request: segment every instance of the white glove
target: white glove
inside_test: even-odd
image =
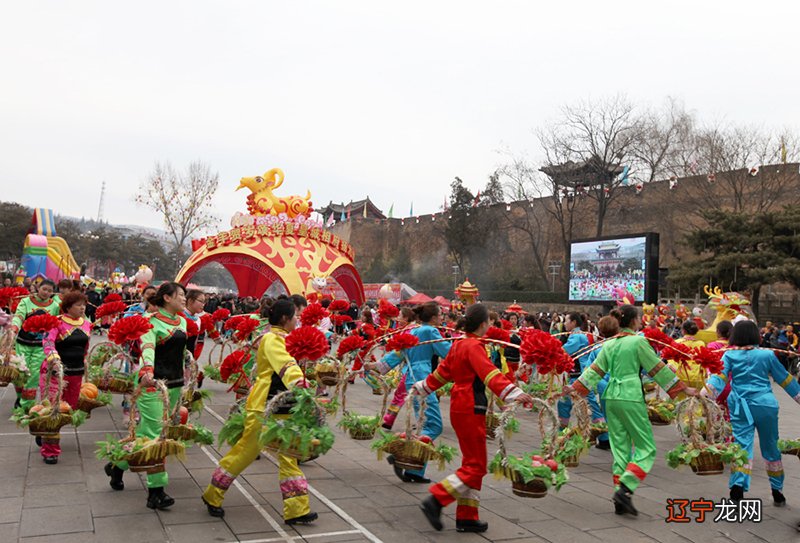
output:
[[[425,386],[425,381],[421,380],[414,383],[411,388],[411,394],[416,395],[426,395]]]

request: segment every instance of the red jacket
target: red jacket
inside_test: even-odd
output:
[[[504,376],[492,363],[486,353],[485,345],[475,335],[467,334],[467,339],[455,340],[446,358],[440,362],[437,369],[429,375],[424,384],[425,391],[428,395],[449,382],[455,383],[451,392],[451,413],[470,414],[485,414],[487,410],[487,398],[485,390],[487,386],[501,401],[511,401],[523,392]]]

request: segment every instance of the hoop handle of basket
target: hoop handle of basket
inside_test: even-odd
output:
[[[51,408],[50,418],[57,418],[60,414],[60,405],[63,393],[64,379],[63,366],[60,358],[57,354],[53,353],[46,359],[47,367],[46,372],[48,397],[49,395],[49,382],[51,377],[56,377],[57,385],[56,395]]]
[[[4,365],[10,364],[10,355],[15,353],[14,349],[15,335],[10,328],[0,329],[0,362]]]
[[[710,444],[715,442],[716,439],[721,437],[723,432],[723,416],[721,408],[714,402],[707,398],[696,396],[692,396],[678,403],[675,409],[675,425],[682,440],[690,442],[695,445],[699,445],[703,441],[697,427],[695,411],[698,406],[702,409],[704,413],[703,417],[706,422],[706,437],[705,441]],[[681,429],[681,422],[683,418],[684,410],[686,412],[688,435],[685,435]]]
[[[574,391],[569,394],[569,396],[573,403],[573,412],[576,418],[576,425],[585,438],[589,439],[591,431],[591,409],[587,399],[583,396]]]
[[[221,365],[225,357],[225,352],[226,346],[229,350],[229,354],[233,352],[234,350],[232,343],[230,339],[225,339],[218,343],[216,341],[209,351],[209,360],[214,367],[219,368]],[[213,361],[213,356],[215,353],[217,348],[219,348],[219,356],[215,365]]]
[[[163,404],[162,415],[162,425],[159,439],[164,440],[168,429],[169,421],[169,395],[167,387],[163,380],[155,380],[156,391],[160,396]],[[137,438],[135,434],[136,428],[136,415],[138,411],[137,400],[146,390],[139,384],[130,398],[130,405],[128,427],[129,436],[120,441],[126,442],[133,441]]]
[[[543,440],[547,439],[547,451],[543,451],[545,457],[550,458],[554,457],[557,436],[559,431],[558,418],[555,410],[549,402],[538,398],[533,398],[533,403],[539,406],[538,423],[539,432]],[[514,402],[500,415],[500,427],[502,431],[499,434],[499,450],[504,458],[507,458],[507,450],[505,440],[508,425],[519,405],[518,403]],[[548,437],[544,424],[544,417],[549,417],[552,429]]]
[[[91,360],[93,355],[95,351],[100,348],[110,348],[114,350],[112,356],[119,353],[123,351],[122,347],[113,342],[109,341],[104,341],[96,344],[92,346],[89,350],[87,354],[87,360]]]

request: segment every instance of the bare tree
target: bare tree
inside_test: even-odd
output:
[[[616,198],[617,190],[625,181],[623,164],[628,165],[627,176],[634,176],[638,173],[629,166],[635,163],[634,150],[641,137],[642,123],[633,106],[625,97],[620,95],[595,102],[587,101],[562,108],[560,120],[537,132],[546,160],[546,165],[540,169],[549,176],[554,187],[554,194],[561,196],[565,190],[572,195],[585,195],[597,202],[596,235],[602,235],[606,213],[610,203]]]
[[[692,174],[692,156],[694,151],[695,121],[692,115],[685,110],[681,101],[668,97],[662,109],[651,109],[644,112],[639,119],[639,132],[633,143],[631,153],[634,163],[633,169],[638,180],[644,183],[662,180],[669,176],[679,177]]]
[[[216,225],[218,219],[211,213],[212,199],[218,187],[219,181],[219,173],[213,172],[207,163],[198,160],[189,163],[184,172],[177,172],[169,162],[156,162],[148,177],[140,185],[135,201],[152,209],[162,215],[166,227],[176,245],[175,254],[177,264],[182,261],[184,245],[198,230]]]

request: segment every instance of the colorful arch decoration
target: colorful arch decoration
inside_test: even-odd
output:
[[[291,216],[284,214],[238,215],[234,217],[235,228],[192,242],[194,251],[177,275],[176,281],[187,284],[198,271],[211,262],[219,263],[232,275],[241,296],[260,297],[271,286],[277,282],[290,294],[308,294],[319,291],[320,280],[333,279],[340,287],[349,300],[362,304],[364,300],[363,283],[353,263],[355,254],[351,245],[307,218],[308,213]]]

